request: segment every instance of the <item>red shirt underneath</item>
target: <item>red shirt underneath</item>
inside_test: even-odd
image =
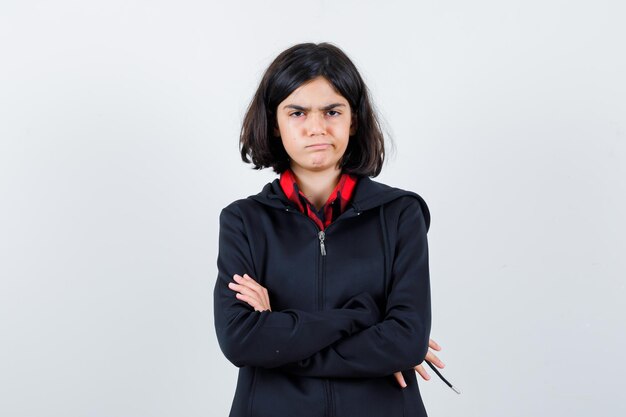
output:
[[[323,230],[335,220],[340,214],[344,212],[353,194],[358,178],[357,176],[350,174],[342,173],[338,183],[333,190],[325,203],[318,212],[315,207],[304,195],[299,189],[293,171],[287,168],[280,176],[280,184],[282,189],[285,194],[301,212],[307,215]]]

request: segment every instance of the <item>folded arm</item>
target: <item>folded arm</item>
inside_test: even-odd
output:
[[[250,249],[242,219],[237,208],[233,205],[225,208],[220,214],[219,249],[217,262],[218,274],[214,290],[214,322],[219,345],[226,358],[237,367],[246,366],[275,367],[306,358],[325,347],[340,339],[351,335],[378,322],[380,313],[374,299],[367,293],[362,293],[352,298],[340,308],[315,312],[311,312],[295,309],[288,309],[280,311],[256,311],[246,303],[236,298],[235,293],[227,286],[235,274],[254,273]]]
[[[431,312],[427,233],[430,221],[429,214],[425,217],[417,200],[413,200],[400,214],[398,226],[398,237],[392,271],[392,287],[388,296],[385,316],[383,321],[353,335],[344,338],[322,349],[306,359],[284,365],[279,368],[283,371],[304,376],[321,377],[376,377],[390,375],[397,371],[408,370],[423,362],[428,350],[431,322]]]

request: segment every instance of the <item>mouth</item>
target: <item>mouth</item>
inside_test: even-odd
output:
[[[319,149],[323,149],[331,146],[331,144],[327,143],[318,143],[320,144],[315,144],[307,146],[307,148]]]

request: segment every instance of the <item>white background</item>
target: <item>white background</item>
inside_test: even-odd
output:
[[[91,417],[227,416],[238,371],[220,352],[213,326],[212,293],[215,282],[219,210],[230,202],[257,192],[276,176],[271,170],[255,171],[239,160],[238,135],[243,114],[264,69],[279,52],[297,42],[333,42],[347,52],[365,77],[395,148],[377,181],[418,192],[428,202],[433,220],[429,234],[433,317],[432,337],[443,345],[444,375],[463,392],[458,396],[436,377],[419,383],[429,416],[624,416],[623,388],[625,339],[626,85],[626,7],[622,1],[268,1],[2,1],[0,11],[0,416]]]

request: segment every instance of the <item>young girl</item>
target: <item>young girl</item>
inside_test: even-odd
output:
[[[270,167],[281,176],[265,186],[258,194],[232,202],[220,212],[218,276],[214,292],[214,318],[219,345],[227,359],[241,369],[229,417],[357,417],[426,416],[414,370],[429,379],[421,364],[426,358],[441,368],[445,365],[427,348],[441,349],[430,337],[431,315],[427,234],[431,217],[425,201],[417,193],[385,185],[369,178],[379,175],[385,157],[384,139],[363,80],[353,63],[341,50],[329,43],[304,43],[285,50],[268,67],[245,116],[240,138],[242,161],[254,163],[254,170]]]

